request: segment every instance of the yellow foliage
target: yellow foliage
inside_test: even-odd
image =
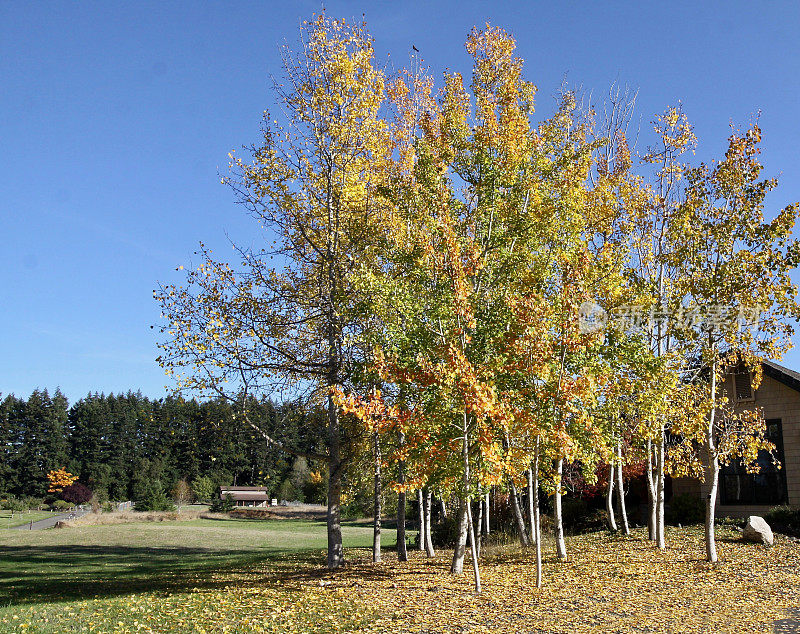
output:
[[[65,467],[60,467],[59,469],[51,470],[47,475],[49,485],[48,492],[55,493],[60,493],[65,488],[70,486],[78,480],[78,477],[66,471]]]

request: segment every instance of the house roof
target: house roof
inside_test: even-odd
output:
[[[764,375],[768,376],[794,390],[800,392],[800,373],[780,365],[772,361],[764,360],[762,363]]]
[[[244,491],[232,491],[222,494],[226,496],[229,496],[236,501],[240,500],[245,501],[262,501],[269,500],[270,496],[266,492]]]
[[[233,500],[240,501],[262,501],[271,499],[267,487],[249,486],[220,486],[220,496],[225,497],[230,496]]]
[[[267,487],[261,486],[220,486],[220,491],[232,491],[230,492],[239,491],[267,491]]]

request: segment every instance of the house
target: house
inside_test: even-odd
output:
[[[228,496],[235,502],[237,507],[265,507],[269,505],[270,501],[270,496],[267,487],[237,486],[220,486],[220,497],[224,499]]]
[[[728,465],[721,465],[717,502],[717,516],[744,517],[751,515],[762,515],[772,507],[783,504],[800,506],[800,374],[771,361],[763,361],[763,380],[758,389],[753,390],[750,373],[745,372],[728,375],[724,389],[737,408],[761,408],[766,424],[766,436],[776,447],[776,455],[783,468],[777,469],[766,452],[759,456],[760,473],[749,475],[738,461]],[[672,494],[676,495],[688,493],[705,499],[710,489],[709,478],[704,482],[689,478],[675,478],[672,483]]]

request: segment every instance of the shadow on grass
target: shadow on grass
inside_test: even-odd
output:
[[[194,588],[213,589],[240,582],[236,574],[248,571],[247,579],[264,583],[258,574],[251,574],[256,566],[270,578],[277,575],[288,579],[300,569],[321,568],[324,559],[318,551],[303,552],[264,548],[254,550],[215,550],[210,548],[97,546],[53,546],[0,547],[0,604],[50,602],[109,597],[146,591],[176,592]]]
[[[785,633],[796,633],[800,632],[800,609],[794,608],[788,610],[789,618],[779,620],[774,622],[773,627],[773,632],[782,634]]]
[[[352,568],[348,566],[334,573],[325,568],[325,552],[315,549],[302,550],[265,547],[239,550],[187,547],[158,547],[61,545],[57,546],[28,546],[16,547],[0,546],[0,605],[59,602],[97,598],[106,598],[143,592],[173,593],[194,590],[213,590],[228,586],[274,588],[291,592],[310,582],[334,578],[346,584]],[[347,548],[350,555],[365,557],[369,548]],[[373,568],[368,575],[383,576],[389,572]]]

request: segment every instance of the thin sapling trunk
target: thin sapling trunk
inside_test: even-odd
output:
[[[475,593],[481,593],[481,582],[478,561],[478,553],[474,526],[472,517],[471,506],[471,499],[467,497],[465,506],[469,528],[469,537],[472,563],[474,573]]]
[[[563,457],[557,461],[557,478],[554,497],[554,515],[556,548],[558,559],[563,561],[567,559],[566,546],[564,536],[563,524],[561,482],[563,471]]]
[[[719,476],[719,463],[717,455],[714,434],[716,407],[716,383],[717,361],[715,360],[711,368],[711,390],[712,406],[710,410],[708,425],[706,429],[706,450],[710,463],[710,469],[711,485],[706,502],[705,527],[706,556],[709,562],[714,563],[718,561],[715,539],[715,510]]]
[[[527,481],[527,501],[528,509],[529,531],[529,541],[532,545],[536,541],[534,519],[534,514],[533,509],[534,505],[533,476],[532,468],[530,468],[526,471]]]
[[[653,450],[652,441],[648,439],[646,445],[647,456],[646,475],[646,482],[648,498],[648,513],[647,517],[648,527],[648,539],[651,541],[656,541],[656,492],[654,474],[654,467],[652,454]]]
[[[381,562],[381,514],[382,510],[381,505],[381,456],[379,439],[377,432],[373,432],[373,439],[374,467],[374,518],[373,541],[373,562]]]
[[[516,486],[512,476],[509,480],[510,496],[520,541],[522,546],[526,547],[530,545],[526,528],[519,502]]]
[[[406,544],[406,493],[403,487],[405,484],[405,462],[401,460],[398,463],[398,482],[401,488],[398,494],[397,521],[397,555],[399,561],[407,561],[408,558]],[[399,445],[402,447],[405,443],[405,437],[403,433],[399,431],[398,436]]]
[[[426,532],[425,525],[424,498],[422,489],[417,489],[418,509],[418,551],[425,551],[425,538]]]
[[[630,535],[630,531],[627,516],[625,497],[622,464],[623,466],[622,445],[621,440],[617,444],[617,462],[618,462],[616,471],[617,479],[617,487],[622,529],[625,535]]]
[[[425,550],[428,557],[434,557],[435,553],[432,541],[431,529],[432,493],[428,488],[424,495],[424,509],[425,521],[424,525],[425,529],[424,532]]]
[[[608,519],[608,524],[609,528],[612,532],[616,532],[618,529],[615,518],[615,514],[613,502],[613,494],[615,483],[615,468],[613,458],[609,458],[609,471],[606,498],[606,508]]]

